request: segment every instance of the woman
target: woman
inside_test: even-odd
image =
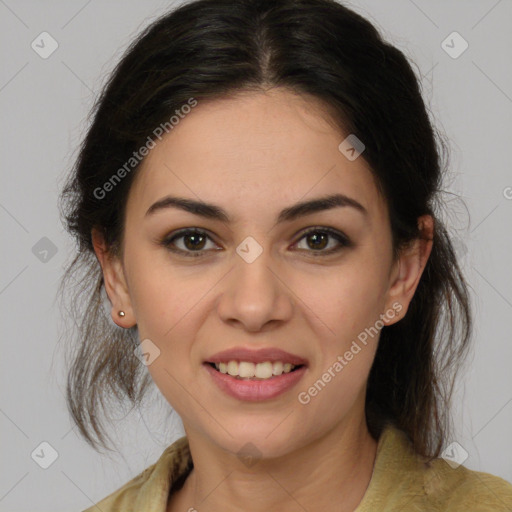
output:
[[[101,416],[110,413],[104,401],[112,395],[139,403],[152,380],[183,421],[186,436],[173,443],[152,466],[96,505],[101,511],[280,511],[512,510],[512,485],[497,476],[465,469],[454,445],[440,458],[450,439],[449,399],[455,372],[468,350],[471,328],[468,291],[446,230],[436,214],[443,175],[439,140],[428,117],[416,77],[402,52],[385,42],[369,22],[332,0],[200,0],[186,4],[156,21],[134,42],[113,73],[98,102],[75,169],[62,195],[66,226],[79,242],[79,251],[65,278],[85,269],[83,287],[75,300],[86,299],[86,310],[68,380],[68,406],[82,434],[93,447],[108,446]],[[101,293],[107,293],[114,327],[103,314]]]

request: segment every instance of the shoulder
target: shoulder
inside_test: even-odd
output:
[[[426,498],[434,504],[442,506],[441,510],[456,512],[460,511],[489,512],[512,512],[512,484],[497,476],[483,472],[471,470],[462,465],[453,469],[444,459],[436,459],[425,466],[422,479]]]
[[[90,507],[84,510],[83,512],[94,512],[99,509],[103,512],[126,511],[131,510],[131,507],[142,487],[154,471],[156,463],[147,468],[138,475],[126,483],[121,487]]]
[[[156,463],[151,465],[121,487],[82,512],[95,512],[99,509],[103,512],[133,512],[141,510],[165,510],[170,490],[174,482],[185,476],[191,468],[192,461],[186,436],[185,435],[166,448]]]
[[[471,470],[462,465],[453,467],[441,458],[430,460],[421,457],[414,452],[407,436],[395,427],[390,426],[381,434],[372,478],[357,512],[369,512],[375,510],[386,512],[401,510],[420,512],[512,512],[512,484],[501,478],[488,473]]]

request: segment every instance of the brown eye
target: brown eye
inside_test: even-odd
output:
[[[316,249],[323,249],[328,245],[328,241],[329,235],[328,235],[324,233],[320,233],[316,232],[317,233],[308,234],[306,237],[307,243],[311,243],[310,247]]]
[[[218,250],[216,245],[208,234],[204,231],[196,229],[185,229],[163,239],[160,243],[170,251],[176,253],[189,257],[197,257],[204,256],[212,250]],[[299,241],[305,240],[306,247],[300,248],[301,251],[309,252],[314,256],[325,256],[342,250],[343,248],[352,246],[351,241],[342,233],[330,228],[324,228],[318,227],[311,229],[302,235]],[[207,248],[208,240],[212,243],[213,247]],[[330,245],[332,246],[326,250]]]
[[[204,248],[205,237],[201,234],[193,233],[194,234],[184,235],[182,237],[184,241],[184,244],[187,248],[191,250],[200,249]]]
[[[164,247],[173,252],[180,253],[186,256],[196,257],[201,256],[206,252],[205,248],[207,241],[211,239],[209,235],[203,231],[192,229],[187,229],[179,232],[170,237],[167,237],[161,242]],[[180,244],[176,242],[181,241]]]
[[[320,227],[311,229],[305,233],[303,235],[299,241],[305,240],[306,246],[306,251],[311,252],[316,256],[329,254],[340,251],[343,247],[348,247],[352,245],[349,239],[343,234],[329,228],[321,228]],[[327,250],[323,250],[329,245],[330,240],[334,240],[335,242],[334,246]]]

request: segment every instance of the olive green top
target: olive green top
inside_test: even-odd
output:
[[[449,512],[512,512],[512,484],[499,477],[487,473],[475,471],[440,458],[429,461],[413,453],[410,443],[404,433],[389,424],[383,431],[379,439],[373,474],[362,500],[354,512]],[[170,494],[180,488],[193,467],[187,439],[185,435],[167,447],[156,463],[148,467],[144,471],[98,503],[82,512],[165,512]]]

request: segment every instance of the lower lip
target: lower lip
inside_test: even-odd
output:
[[[249,401],[260,401],[273,398],[287,391],[295,385],[303,376],[306,370],[306,366],[302,366],[294,371],[276,376],[266,380],[248,380],[238,379],[227,374],[224,374],[214,368],[209,363],[204,363],[203,365],[209,373],[216,384],[220,389],[229,395],[240,400]]]

